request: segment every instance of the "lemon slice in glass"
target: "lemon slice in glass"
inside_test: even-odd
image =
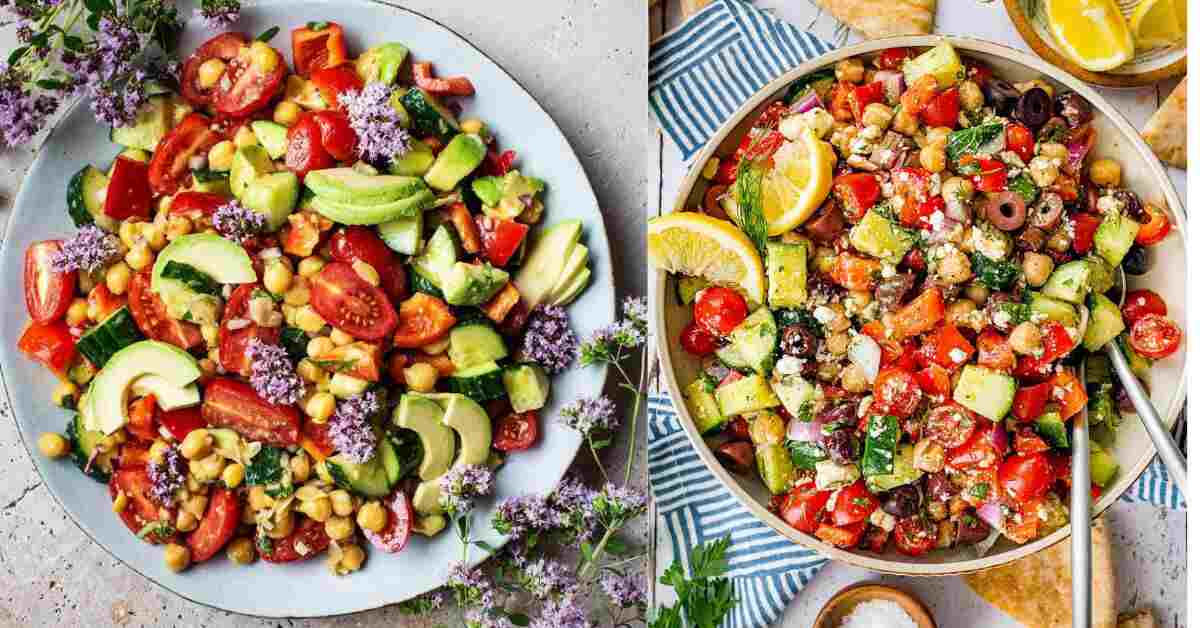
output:
[[[1133,35],[1114,0],[1046,0],[1045,9],[1050,29],[1064,53],[1080,66],[1091,71],[1105,71],[1113,69],[1130,60],[1134,54]]]
[[[1142,0],[1130,16],[1130,26],[1134,35],[1136,46],[1140,49],[1150,49],[1160,47],[1170,47],[1182,41],[1187,36],[1179,20],[1179,15],[1176,4],[1185,0]]]
[[[754,244],[738,227],[730,222],[696,212],[677,212],[650,220],[647,229],[648,252],[651,263],[664,271],[706,278],[715,283],[739,289],[750,302],[764,304],[765,280],[762,261]]]
[[[827,197],[832,186],[833,153],[828,144],[820,140],[812,129],[804,128],[794,141],[785,141],[772,157],[773,165],[762,177],[762,198],[763,210],[768,226],[768,234],[774,236],[790,231],[808,219]]]

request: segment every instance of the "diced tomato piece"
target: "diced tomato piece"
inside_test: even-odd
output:
[[[318,423],[307,418],[303,422],[301,430],[301,446],[316,460],[321,461],[334,454],[335,448],[329,433],[328,423]]]
[[[1052,469],[1045,455],[1041,453],[1030,453],[1011,456],[1002,463],[998,472],[998,482],[1005,494],[1019,503],[1040,498],[1048,491],[1052,483]]]
[[[879,507],[879,501],[867,488],[865,482],[860,479],[849,486],[842,488],[837,494],[834,509],[832,513],[832,523],[837,526],[843,526],[864,521],[875,510]]]
[[[329,168],[337,163],[324,147],[322,138],[323,130],[316,118],[312,116],[301,116],[297,123],[290,127],[287,134],[287,150],[284,157],[285,166],[303,180],[307,173],[313,170]]]
[[[242,509],[240,500],[232,490],[218,486],[211,491],[206,511],[197,528],[187,536],[187,544],[191,551],[191,560],[195,563],[201,563],[211,558],[232,539],[240,522]]]
[[[484,254],[493,265],[500,267],[507,265],[521,245],[529,230],[529,225],[510,220],[492,218],[487,216],[477,216],[475,220],[480,233]]]
[[[915,412],[920,403],[922,393],[916,379],[912,373],[896,367],[889,367],[882,370],[877,376],[873,386],[874,400],[874,407],[879,414],[890,414],[902,419],[909,417]]]
[[[1031,454],[1049,451],[1050,447],[1041,437],[1034,433],[1032,429],[1026,427],[1017,431],[1014,436],[1013,449],[1019,454]]]
[[[949,397],[952,391],[951,386],[950,371],[938,364],[931,364],[926,368],[915,373],[914,375],[920,387],[928,395],[945,399]]]
[[[252,361],[247,348],[251,340],[257,340],[265,344],[274,344],[278,342],[282,331],[280,327],[271,327],[261,326],[249,320],[248,315],[250,301],[256,290],[262,290],[257,284],[250,283],[240,285],[232,291],[224,309],[219,329],[219,354],[222,367],[227,371],[249,377],[251,373]],[[247,320],[248,324],[242,325]]]
[[[736,180],[736,173],[738,164],[736,160],[727,157],[720,161],[715,175],[712,180],[715,184],[732,185]]]
[[[171,201],[170,211],[171,215],[184,215],[191,218],[206,217],[211,217],[219,207],[229,202],[229,197],[217,193],[190,191],[176,193]]]
[[[755,128],[745,135],[735,154],[735,160],[748,159],[752,160],[769,158],[776,152],[786,139],[780,132],[773,129],[759,129]]]
[[[1051,397],[1061,404],[1064,419],[1076,415],[1085,407],[1088,399],[1086,390],[1077,377],[1071,371],[1063,370],[1057,372],[1051,381],[1052,385]]]
[[[321,555],[332,541],[325,531],[325,524],[303,516],[298,520],[292,533],[283,539],[279,540],[273,540],[268,546],[256,544],[256,549],[263,560],[276,563],[285,563],[306,560]]]
[[[1053,382],[1044,382],[1039,384],[1018,388],[1015,394],[1011,410],[1011,414],[1021,422],[1032,422],[1041,416],[1050,397],[1053,387]]]
[[[869,209],[875,205],[881,196],[882,188],[874,175],[863,172],[857,172],[837,176],[833,182],[833,192],[840,202],[844,215],[853,222],[861,219]]]
[[[344,112],[335,110],[325,110],[306,113],[316,121],[321,131],[321,143],[326,152],[337,161],[352,161],[358,157],[358,136],[350,124],[348,117]]]
[[[927,289],[910,302],[897,311],[895,318],[895,328],[901,337],[913,336],[932,329],[944,318],[944,304],[941,289],[931,287]]]
[[[938,81],[931,73],[922,76],[905,90],[901,97],[901,106],[906,113],[914,116],[919,115],[930,102],[937,96]]]
[[[159,415],[159,422],[171,435],[177,441],[182,442],[191,431],[205,427],[206,424],[201,413],[199,405],[191,407],[162,412]]]
[[[830,278],[839,285],[849,290],[869,291],[875,288],[878,276],[882,266],[877,260],[856,256],[846,251],[838,255],[830,274]]]
[[[315,70],[342,65],[347,59],[343,28],[339,24],[332,22],[322,22],[319,31],[306,26],[292,30],[293,63],[297,74],[308,77]]]
[[[328,323],[358,339],[370,341],[379,341],[389,336],[399,325],[403,327],[412,321],[401,322],[386,293],[360,277],[350,264],[343,262],[331,262],[310,280],[311,305]]]
[[[867,528],[861,543],[864,548],[875,553],[882,553],[886,547],[891,535],[890,531],[870,524]]]
[[[75,339],[65,322],[60,320],[47,323],[30,323],[18,341],[18,349],[32,359],[44,365],[58,375],[63,376],[77,354],[75,347]]]
[[[119,492],[125,494],[129,500],[127,505],[118,515],[131,533],[138,535],[150,524],[160,521],[159,504],[153,500],[151,490],[153,485],[145,466],[124,466],[112,474],[109,484],[109,494],[113,499]],[[174,530],[171,526],[175,520],[173,507],[164,507],[168,514],[167,525],[157,530],[153,529],[141,537],[144,541],[154,544],[166,543],[174,540],[175,535],[162,535],[159,530]]]
[[[1162,316],[1167,316],[1167,307],[1164,300],[1155,292],[1147,289],[1141,289],[1128,292],[1121,308],[1123,320],[1127,326],[1131,326],[1144,316],[1148,314],[1154,314]]]
[[[718,286],[714,286],[700,291],[696,296],[693,308],[693,317],[696,323],[717,337],[722,337],[732,332],[748,315],[748,308],[744,298],[737,292],[729,288]]]
[[[141,398],[131,403],[128,410],[129,421],[126,426],[127,431],[140,440],[151,442],[155,440],[158,436],[156,425],[157,406],[155,398],[152,394]]]
[[[947,127],[953,129],[957,124],[959,113],[959,96],[957,88],[953,87],[943,91],[935,96],[921,111],[921,118],[928,127]]]
[[[374,229],[365,226],[353,225],[336,230],[330,239],[329,244],[330,255],[333,260],[350,263],[360,260],[372,266],[380,276],[380,286],[390,299],[394,301],[402,300],[408,296],[407,273],[394,251],[383,242]]]
[[[936,528],[932,521],[923,515],[918,515],[911,517],[900,519],[893,531],[897,549],[902,553],[911,556],[920,556],[926,554],[934,548],[937,538]]]
[[[979,352],[977,363],[983,367],[1002,372],[1011,372],[1016,366],[1016,356],[1004,335],[990,328],[983,331],[977,338],[976,342]]]
[[[54,260],[61,250],[62,240],[47,240],[32,243],[26,251],[24,257],[23,280],[24,297],[26,308],[32,320],[36,323],[46,324],[63,317],[73,301],[78,281],[78,271],[62,272],[54,269]]]
[[[716,337],[706,329],[693,320],[686,325],[680,336],[680,342],[685,351],[695,356],[700,357],[710,355],[718,348],[719,344]]]
[[[849,103],[852,113],[856,122],[861,122],[864,111],[868,105],[875,103],[882,103],[884,99],[885,90],[883,82],[873,82],[861,85],[856,85],[850,94]]]
[[[133,217],[150,218],[153,193],[150,182],[149,167],[148,163],[119,155],[114,162],[111,177],[108,185],[102,212],[107,216],[119,220]]]
[[[951,369],[955,369],[966,363],[975,352],[975,348],[958,330],[956,326],[946,323],[941,326],[933,335],[934,342],[936,348],[934,358],[937,363]]]
[[[878,68],[886,70],[895,70],[900,69],[904,62],[913,56],[912,49],[905,47],[897,47],[883,50],[879,55],[875,63]]]
[[[840,122],[850,122],[854,121],[854,116],[850,104],[851,95],[855,85],[847,81],[839,81],[832,89],[830,95],[830,111],[835,119]]]
[[[973,159],[978,168],[978,172],[971,177],[978,191],[985,192],[1000,192],[1007,189],[1007,169],[1004,163],[998,160],[987,158]]]
[[[811,481],[792,488],[783,501],[779,509],[779,516],[792,527],[802,532],[813,534],[818,528],[831,492],[824,490],[817,490]]]
[[[331,109],[343,109],[339,101],[339,96],[344,93],[363,90],[363,82],[354,68],[348,65],[331,66],[312,72],[310,79],[320,92],[323,99]]]
[[[1003,529],[1004,536],[1018,544],[1026,543],[1036,538],[1038,529],[1040,525],[1040,519],[1037,512],[1040,499],[1035,499],[1027,502],[1019,502],[1018,508],[1009,510],[1005,518]]]
[[[512,412],[506,414],[496,422],[493,435],[493,447],[499,451],[508,452],[522,451],[532,447],[537,440],[540,432],[537,413],[533,411],[529,411],[520,413]]]
[[[489,148],[485,155],[485,161],[481,166],[481,170],[484,175],[491,176],[502,176],[512,169],[516,159],[516,153],[512,150],[507,150],[502,153],[498,153],[494,150]]]
[[[150,268],[133,276],[129,289],[129,305],[131,314],[139,329],[149,338],[169,343],[186,350],[203,343],[203,337],[198,326],[189,322],[177,320],[168,316],[166,305],[150,287],[152,282]],[[107,294],[107,290],[102,283],[94,289],[93,294],[102,288]]]
[[[1102,222],[1102,218],[1098,216],[1091,214],[1080,212],[1074,214],[1068,219],[1072,221],[1074,228],[1073,249],[1076,254],[1085,254],[1092,249],[1095,233]]]
[[[413,62],[413,71],[414,83],[423,90],[438,95],[461,96],[472,96],[476,92],[472,83],[468,78],[460,76],[445,78],[434,78],[432,64],[428,62]]]
[[[378,344],[361,341],[356,341],[345,345],[335,347],[331,350],[318,356],[311,358],[318,366],[337,373],[342,373],[372,382],[378,382],[381,376],[382,364],[382,347]]]
[[[1034,157],[1034,149],[1035,143],[1032,132],[1025,126],[1019,122],[1011,121],[1005,126],[1006,148],[1016,153],[1024,162],[1028,163]]]
[[[414,294],[400,305],[398,313],[399,322],[393,340],[394,346],[402,348],[418,348],[440,338],[457,322],[448,305],[442,300],[427,294],[419,292]]]
[[[953,449],[961,446],[969,440],[976,430],[976,423],[967,409],[956,403],[951,402],[934,407],[926,416],[923,428],[924,434],[947,449]]]
[[[216,377],[205,387],[202,414],[208,425],[233,428],[249,440],[258,441],[277,446],[290,446],[299,444],[300,414],[294,407],[272,404],[261,398],[249,384],[229,378]]]
[[[953,469],[963,471],[995,467],[999,459],[999,455],[991,439],[991,424],[981,428],[977,428],[963,444],[947,452],[946,465]]]

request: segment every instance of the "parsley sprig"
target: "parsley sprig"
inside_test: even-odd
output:
[[[686,624],[698,628],[717,628],[738,602],[731,579],[723,577],[728,569],[726,553],[732,541],[726,537],[692,549],[690,557],[693,572],[691,578],[687,577],[679,560],[674,561],[660,578],[660,582],[675,589],[679,599],[673,606],[659,608],[649,621],[648,628],[683,628]]]

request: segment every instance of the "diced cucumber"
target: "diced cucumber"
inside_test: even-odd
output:
[[[1015,393],[1016,386],[1014,378],[1006,374],[975,365],[965,365],[954,393],[954,400],[964,406],[994,421],[1001,421],[1010,410]]]
[[[1075,260],[1058,266],[1052,273],[1043,287],[1042,291],[1045,295],[1077,305],[1082,304],[1090,287],[1091,264],[1085,260]]]
[[[457,306],[479,306],[487,302],[508,283],[509,275],[506,271],[494,267],[489,263],[478,264],[459,261],[453,265],[449,271],[441,276],[442,282],[441,288],[447,303]]]
[[[111,232],[115,231],[120,222],[103,214],[103,207],[109,181],[107,174],[88,164],[78,171],[67,185],[67,202],[68,212],[77,228],[90,224],[95,224],[101,228]]]
[[[250,183],[261,175],[273,172],[274,166],[269,155],[263,146],[254,143],[254,145],[239,147],[235,153],[230,169],[230,188],[233,194],[240,199]]]
[[[684,389],[684,400],[698,431],[703,435],[719,430],[726,423],[726,417],[722,415],[712,390],[710,382],[702,377],[695,380]]]
[[[781,494],[786,492],[791,488],[795,474],[795,467],[787,450],[782,444],[768,444],[757,447],[755,453],[759,474],[768,490],[773,494]]]
[[[1103,294],[1098,293],[1091,295],[1091,304],[1088,323],[1083,340],[1083,345],[1090,351],[1097,351],[1109,341],[1115,338],[1123,332],[1125,327],[1119,307]]]
[[[484,321],[475,321],[457,325],[450,332],[448,354],[456,369],[463,371],[484,363],[497,361],[507,356],[508,352],[505,342],[492,326]]]
[[[739,324],[730,334],[730,342],[717,350],[716,355],[725,364],[731,368],[740,369],[750,369],[762,375],[769,374],[775,361],[775,352],[777,344],[777,327],[770,309],[766,307],[760,307]]]
[[[550,381],[544,369],[536,364],[529,363],[509,366],[503,371],[503,383],[511,405],[515,412],[523,412],[541,409],[548,400],[550,389]]]
[[[1067,434],[1065,423],[1060,415],[1057,411],[1051,411],[1045,413],[1038,417],[1035,423],[1035,429],[1051,447],[1060,448],[1068,448],[1070,445]]]
[[[416,255],[420,248],[424,212],[411,217],[405,217],[381,224],[377,226],[380,237],[392,250],[405,255]]]
[[[1115,477],[1120,467],[1119,463],[1113,454],[1094,441],[1090,441],[1090,471],[1092,482],[1101,487],[1107,487]]]
[[[815,482],[817,490],[832,490],[851,485],[861,477],[859,466],[852,464],[841,464],[829,459],[816,462],[814,466],[816,471]]]
[[[112,469],[109,457],[97,454],[93,460],[93,456],[96,447],[105,437],[104,432],[85,429],[82,415],[76,414],[69,421],[67,425],[66,436],[70,446],[72,459],[79,469],[87,475],[98,482],[107,483]]]
[[[380,435],[378,445],[377,456],[385,472],[389,487],[394,487],[401,479],[403,472],[395,447],[389,439]]]
[[[730,417],[778,406],[780,402],[762,375],[752,374],[718,387],[715,394],[722,416]]]
[[[479,403],[483,403],[495,399],[503,398],[506,393],[503,383],[502,372],[499,366],[494,362],[488,362],[463,370],[457,371],[446,380],[450,392],[459,393]]]
[[[1076,309],[1071,305],[1060,300],[1045,295],[1039,292],[1033,292],[1029,304],[1032,313],[1039,314],[1049,320],[1053,320],[1061,323],[1067,328],[1072,329],[1078,327],[1078,315]]]
[[[916,57],[905,62],[902,68],[906,84],[910,86],[915,85],[918,79],[926,75],[932,75],[937,79],[939,87],[944,89],[953,86],[964,72],[963,66],[956,51],[950,43],[944,42],[935,46]]]
[[[1115,284],[1115,278],[1116,276],[1114,268],[1110,265],[1102,258],[1094,254],[1092,254],[1085,258],[1091,265],[1092,269],[1090,276],[1090,290],[1094,293],[1107,293]]]
[[[221,291],[221,285],[209,275],[186,263],[170,260],[163,267],[161,275],[162,279],[169,279],[177,281],[192,292],[203,294],[218,295]]]
[[[873,415],[869,418],[861,463],[863,475],[869,477],[875,475],[887,475],[893,472],[895,455],[900,435],[899,421],[897,417],[889,415]]]
[[[75,347],[98,368],[102,368],[114,354],[123,348],[144,339],[133,319],[127,306],[123,306],[112,313],[95,327],[80,337]]]
[[[271,120],[255,120],[250,123],[251,130],[272,159],[282,159],[286,152],[288,143],[287,138],[288,128]]]
[[[149,97],[139,108],[132,123],[128,126],[112,128],[110,138],[114,143],[130,148],[148,151],[153,151],[164,136],[174,127],[178,120],[178,112],[185,114],[193,109],[187,102],[168,93]]]
[[[816,386],[798,374],[781,374],[778,370],[774,370],[770,383],[773,390],[783,405],[793,417],[802,417],[806,415],[806,409],[811,413],[810,405],[819,395]]]
[[[915,238],[911,233],[895,224],[877,211],[871,210],[850,230],[850,242],[853,247],[861,252],[894,264],[898,264],[915,243]]]
[[[442,224],[437,227],[420,255],[412,259],[411,264],[414,271],[440,290],[442,286],[442,278],[447,275],[458,259],[458,248],[457,239],[453,231],[453,227],[447,224]]]
[[[805,243],[787,243],[776,241],[769,241],[766,247],[767,257],[768,301],[771,308],[792,308],[804,306],[807,301],[807,247]]]
[[[453,113],[447,108],[434,96],[419,88],[413,87],[406,92],[401,98],[401,103],[412,119],[413,128],[421,135],[432,135],[441,141],[447,141],[459,131],[459,124]]]
[[[1113,214],[1107,216],[1095,232],[1093,244],[1096,253],[1115,268],[1119,266],[1133,244],[1141,225],[1135,220],[1127,216]]]
[[[350,461],[342,454],[335,455],[325,460],[324,464],[337,485],[345,489],[367,497],[377,498],[387,496],[390,492],[390,484],[387,470],[384,466],[377,449],[376,455],[365,463],[355,463]]]
[[[226,196],[232,196],[229,181],[229,173],[209,170],[192,170],[192,190],[199,192],[207,192],[219,194]]]
[[[676,284],[676,294],[681,305],[690,305],[698,292],[712,285],[707,279],[685,275],[677,275],[674,277]]]
[[[879,493],[893,489],[903,485],[915,482],[922,477],[923,473],[914,466],[915,448],[912,444],[906,443],[899,446],[894,457],[892,471],[889,473],[877,475],[866,475],[865,479],[868,489],[874,493]]]

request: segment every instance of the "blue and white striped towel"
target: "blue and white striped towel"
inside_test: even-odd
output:
[[[673,555],[690,574],[689,548],[731,535],[730,572],[741,602],[722,628],[763,628],[776,622],[789,602],[827,561],[822,555],[794,544],[752,515],[704,466],[685,433],[668,396],[652,396],[649,403],[649,479],[658,512],[665,520]],[[722,123],[761,87],[801,62],[830,51],[832,47],[811,35],[740,0],[716,0],[685,23],[651,45],[649,68],[649,104],[663,130],[681,150],[685,160],[690,160]],[[1121,499],[1127,502],[1143,502],[1173,510],[1185,509],[1183,494],[1170,480],[1164,466],[1157,459]],[[1176,427],[1176,438],[1182,443],[1186,431],[1182,419]]]

